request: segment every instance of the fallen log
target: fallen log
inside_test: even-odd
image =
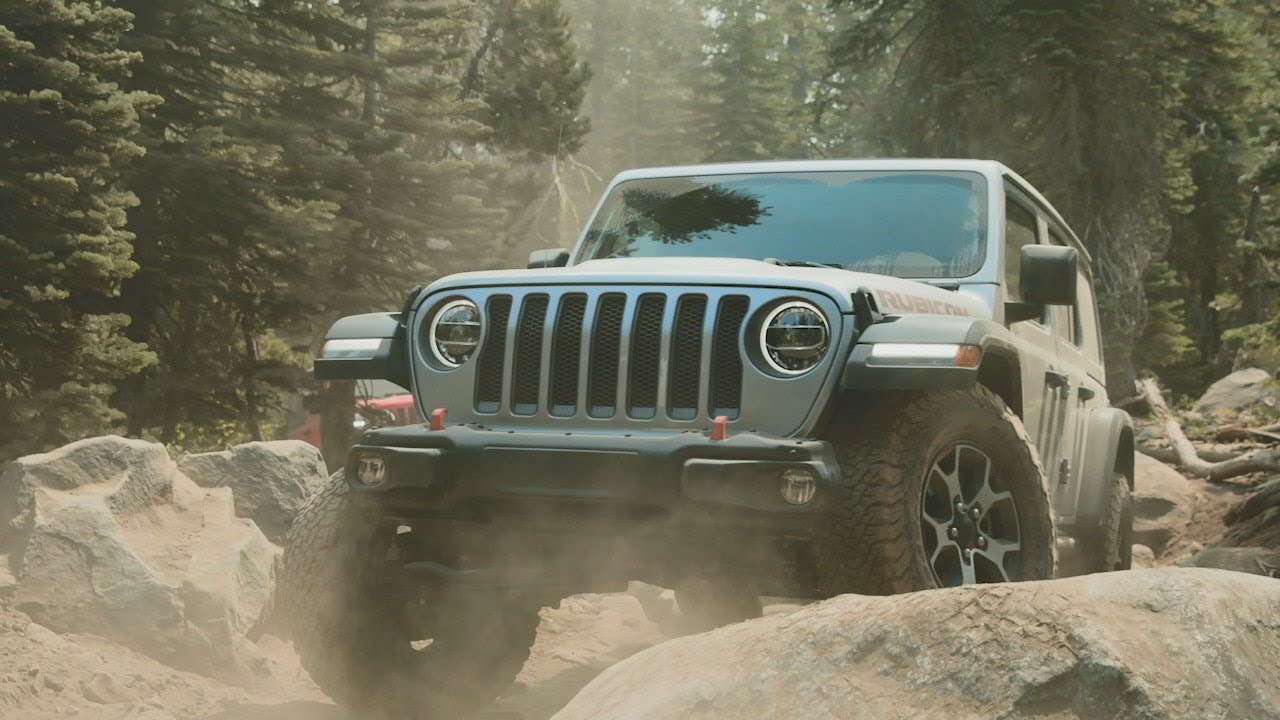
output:
[[[1228,441],[1235,440],[1261,439],[1273,442],[1280,442],[1280,434],[1276,431],[1280,429],[1280,425],[1271,425],[1263,427],[1253,428],[1233,426],[1220,429],[1215,434],[1216,439]]]
[[[1215,444],[1193,443],[1198,457],[1211,463],[1215,463],[1234,459],[1246,454],[1266,448],[1255,445]],[[1138,442],[1137,450],[1146,455],[1167,464],[1177,465],[1179,461],[1177,454],[1171,446],[1157,440],[1147,439]]]
[[[1280,506],[1280,478],[1269,481],[1255,490],[1248,496],[1227,511],[1223,518],[1224,525],[1230,526],[1258,515],[1269,508],[1275,506]]]
[[[1165,400],[1155,378],[1148,378],[1138,382],[1139,393],[1145,399],[1152,410],[1152,415],[1161,425],[1174,453],[1175,464],[1195,477],[1205,479],[1216,483],[1236,476],[1257,472],[1280,472],[1280,448],[1261,450],[1217,462],[1209,462],[1200,457],[1194,445],[1186,436],[1179,422]]]

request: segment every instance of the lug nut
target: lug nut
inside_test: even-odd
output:
[[[954,527],[951,527],[948,532],[948,537],[954,539],[958,537],[958,529]]]
[[[979,548],[984,548],[988,545],[985,537],[979,536],[977,540],[977,544]]]
[[[980,519],[980,508],[974,507],[970,512],[971,517],[975,520]]]
[[[963,550],[963,556],[966,561],[971,560],[972,556],[972,551],[967,548]]]

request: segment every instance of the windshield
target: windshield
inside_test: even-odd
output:
[[[958,278],[974,274],[982,265],[986,231],[986,184],[982,174],[967,172],[907,172],[853,171],[671,177],[628,181],[614,187],[589,229],[577,260],[630,257],[723,257],[777,260],[784,263],[818,264],[907,278]]]

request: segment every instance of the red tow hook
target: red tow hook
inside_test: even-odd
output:
[[[447,412],[447,408],[436,408],[431,412],[429,426],[429,430],[434,431],[444,430],[445,428],[444,422]]]
[[[711,440],[716,441],[724,441],[727,437],[727,430],[729,419],[726,415],[719,415],[714,418],[711,431]]]

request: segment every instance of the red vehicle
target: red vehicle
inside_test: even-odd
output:
[[[415,406],[413,395],[408,392],[379,398],[361,398],[357,400],[357,411],[353,414],[352,423],[353,431],[357,433],[368,428],[386,426],[404,426],[424,422]],[[289,433],[289,438],[308,442],[324,452],[321,429],[320,415],[307,411],[302,424]]]

